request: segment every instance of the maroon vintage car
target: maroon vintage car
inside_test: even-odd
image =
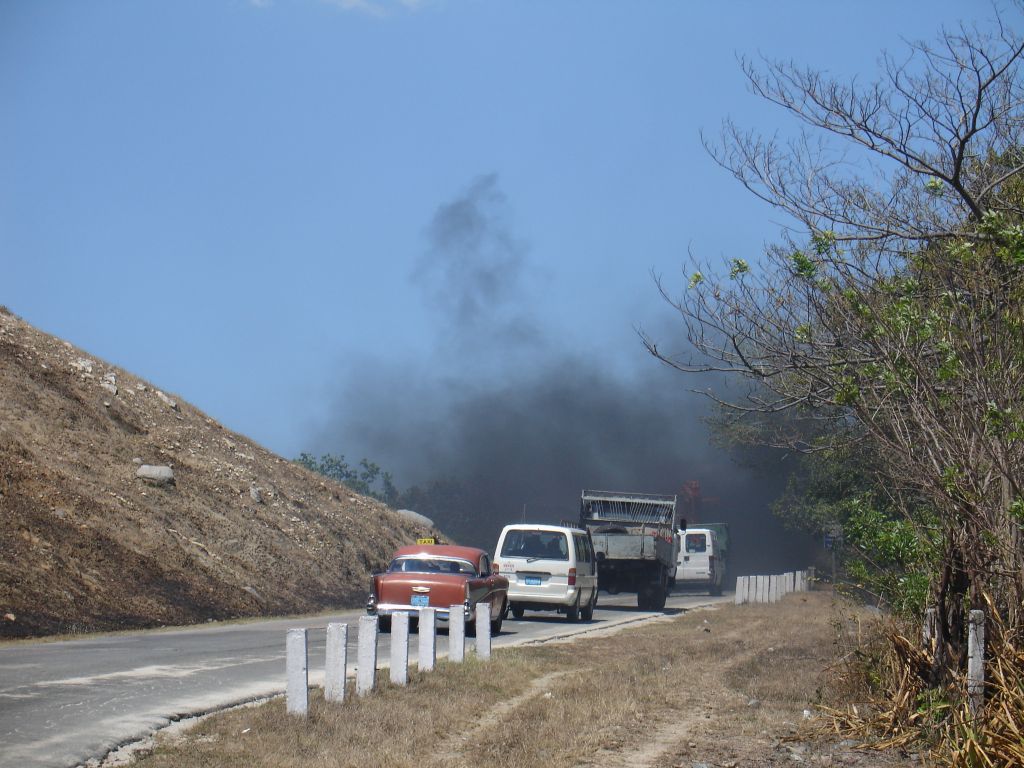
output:
[[[391,614],[408,611],[415,620],[422,608],[432,607],[439,622],[447,622],[451,606],[461,606],[467,623],[467,632],[474,632],[477,605],[485,602],[490,604],[490,619],[492,635],[499,633],[506,608],[508,581],[505,577],[492,573],[490,557],[485,550],[464,546],[429,544],[401,547],[395,554],[386,572],[374,575],[372,588],[367,605],[367,613],[377,616],[381,631],[390,631]]]

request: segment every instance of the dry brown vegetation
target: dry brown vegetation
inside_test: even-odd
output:
[[[184,735],[158,739],[158,745],[134,764],[136,768],[191,766],[262,768],[369,766],[408,768],[487,765],[496,768],[580,766],[672,768],[676,766],[789,766],[805,762],[816,765],[919,766],[922,760],[892,752],[861,751],[839,737],[822,736],[823,726],[803,718],[803,712],[829,696],[830,665],[834,658],[837,628],[845,634],[858,632],[856,616],[836,622],[830,594],[790,595],[780,606],[734,606],[689,613],[615,634],[594,633],[579,640],[498,651],[491,663],[441,664],[435,674],[414,675],[407,689],[384,685],[377,695],[329,706],[315,691],[308,721],[287,716],[282,699],[209,717]]]
[[[40,331],[0,307],[0,553],[0,638],[186,623],[233,617],[316,611],[324,608],[354,605],[364,599],[371,571],[383,564],[397,545],[416,538],[418,529],[380,503],[309,472],[229,430],[179,398],[163,395],[151,384]],[[137,462],[173,466],[177,483],[161,488],[136,479]]]

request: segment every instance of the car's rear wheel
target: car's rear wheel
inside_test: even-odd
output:
[[[501,610],[496,619],[492,619],[490,623],[492,636],[496,636],[500,633],[503,622],[503,620],[507,610],[507,605],[503,603]]]
[[[580,602],[579,604],[580,597],[577,596],[575,603],[567,608],[566,613],[566,619],[570,622],[575,622],[579,620],[580,614]]]
[[[391,628],[392,622],[390,616],[378,616],[378,630],[382,633],[391,633]]]
[[[522,619],[525,613],[525,609],[521,606],[513,605],[511,609],[512,616],[516,619]]]

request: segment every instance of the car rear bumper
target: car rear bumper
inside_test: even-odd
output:
[[[388,616],[398,613],[409,613],[411,618],[418,618],[420,613],[425,607],[397,604],[384,603],[366,607],[369,615]],[[434,610],[435,619],[440,622],[449,622],[451,607],[442,607],[428,606]],[[462,608],[464,617],[467,622],[475,619],[475,606],[470,606],[463,604]]]
[[[507,598],[510,604],[523,604],[544,605],[553,607],[574,605],[581,591],[576,587],[570,587],[563,591],[553,592],[521,586],[514,586],[510,584]]]

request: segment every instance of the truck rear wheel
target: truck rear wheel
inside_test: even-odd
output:
[[[665,587],[661,585],[659,585],[652,588],[651,594],[650,607],[651,610],[660,611],[664,610],[667,597],[667,591]]]

